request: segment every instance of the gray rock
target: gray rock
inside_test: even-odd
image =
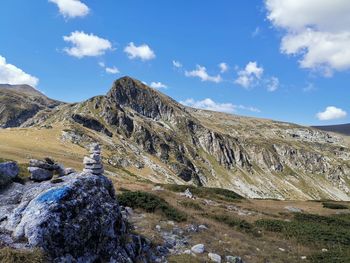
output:
[[[29,162],[29,166],[31,167],[35,167],[47,170],[53,171],[59,168],[57,165],[49,163],[48,162],[34,159],[31,159]]]
[[[76,170],[72,168],[65,168],[63,174],[64,176],[69,175],[76,172]]]
[[[47,252],[50,257],[50,262],[85,262],[89,263],[96,262],[150,262],[149,258],[151,257],[150,243],[146,240],[129,232],[126,222],[123,220],[111,181],[104,176],[88,174],[79,174],[75,173],[65,177],[64,181],[53,185],[49,182],[34,183],[30,182],[18,188],[17,184],[12,184],[10,188],[0,194],[6,202],[0,201],[0,210],[1,214],[0,227],[4,233],[0,235],[0,242],[7,246],[18,247],[19,245],[29,248],[38,247]],[[13,194],[16,190],[17,194]]]
[[[104,172],[104,169],[83,169],[83,172],[87,173],[91,173],[96,175],[101,174],[105,173]]]
[[[212,262],[221,263],[221,256],[217,254],[213,253],[208,253],[208,256],[209,258]]]
[[[3,162],[5,163],[0,163],[0,188],[5,186],[10,183],[18,176],[19,172],[19,168],[17,163],[15,162]]]
[[[90,169],[92,170],[97,169],[101,169],[103,168],[102,164],[97,163],[95,164],[87,164],[85,165],[85,169]]]
[[[89,157],[84,157],[83,162],[83,164],[87,165],[96,164],[99,162],[97,161],[96,160]]]
[[[191,248],[191,251],[196,254],[200,254],[204,253],[205,248],[204,244],[198,244],[194,246]]]
[[[304,211],[302,209],[290,206],[287,206],[284,208],[290,212],[296,213],[300,213]]]
[[[240,257],[234,256],[226,256],[226,262],[229,263],[244,263],[244,262]]]
[[[42,169],[44,168],[33,167],[29,167],[28,170],[31,174],[31,175],[30,179],[34,181],[40,182],[42,181],[51,180],[53,176],[53,171]]]

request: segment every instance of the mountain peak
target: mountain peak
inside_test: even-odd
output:
[[[158,91],[146,85],[140,81],[130,77],[124,76],[114,82],[112,88],[107,94],[107,98],[112,102],[117,104],[121,107],[128,107],[132,109],[142,115],[154,119],[168,119],[173,112],[175,108],[182,108],[178,103],[169,97]]]

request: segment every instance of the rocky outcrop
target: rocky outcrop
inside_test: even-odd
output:
[[[113,135],[104,125],[97,120],[93,118],[77,114],[73,114],[72,117],[72,119],[78,123],[83,125],[83,126],[99,132],[101,132],[105,134],[110,137],[114,136]]]
[[[3,162],[5,163],[0,163],[0,189],[6,186],[12,182],[14,180],[15,180],[19,173],[19,167],[17,163],[15,162]]]
[[[89,173],[76,173],[65,177],[61,181],[54,184],[49,181],[39,183],[31,182],[21,185],[15,183],[0,192],[1,197],[0,202],[0,240],[4,245],[16,248],[28,248],[38,247],[43,249],[50,257],[52,262],[150,262],[150,243],[141,237],[130,233],[126,221],[122,218],[122,214],[116,198],[114,190],[110,180],[103,176]]]

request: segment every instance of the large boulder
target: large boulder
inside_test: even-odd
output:
[[[0,188],[1,188],[9,184],[10,183],[18,176],[19,172],[19,167],[17,163],[15,162],[3,162],[5,163],[0,163]]]
[[[18,188],[15,195],[10,186],[0,194],[6,201],[0,201],[0,212],[2,213],[0,223],[0,242],[8,246],[29,248],[38,247],[47,252],[53,262],[148,262],[150,255],[150,244],[140,237],[130,233],[120,210],[111,181],[104,176],[87,173],[76,173],[63,177],[63,181],[54,184],[49,181],[39,183],[29,182],[19,188],[17,184],[12,184]]]
[[[31,175],[30,179],[34,181],[39,182],[48,180],[52,179],[53,175],[53,171],[44,169],[43,168],[35,167],[28,167],[28,171],[32,174]]]

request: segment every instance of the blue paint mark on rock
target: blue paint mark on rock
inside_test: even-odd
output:
[[[42,203],[47,202],[56,202],[60,201],[63,197],[65,197],[70,189],[69,187],[64,187],[60,188],[52,189],[40,195],[37,199],[37,201]]]

